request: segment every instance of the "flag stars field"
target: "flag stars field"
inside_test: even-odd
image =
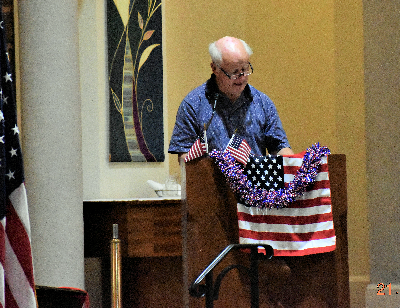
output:
[[[245,168],[245,172],[255,185],[259,188],[267,190],[283,188],[283,177],[282,168],[278,168],[281,164],[282,157],[279,157],[277,160],[276,157],[267,156],[263,158],[255,156],[250,155],[249,162]]]

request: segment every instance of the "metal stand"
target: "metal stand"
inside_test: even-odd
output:
[[[191,285],[189,289],[190,295],[194,297],[201,297],[205,296],[206,308],[214,308],[214,300],[217,300],[219,295],[219,291],[222,280],[228,272],[235,268],[246,271],[250,277],[251,285],[251,308],[259,308],[259,284],[258,261],[265,258],[270,259],[273,255],[273,251],[272,247],[268,245],[250,244],[231,244],[224,249],[197,278]],[[225,268],[221,272],[217,277],[214,284],[213,279],[213,270],[218,264],[232,249],[251,249],[250,258],[251,262],[250,269],[242,265],[232,265]],[[264,248],[266,252],[265,255],[258,252],[259,247]],[[203,279],[205,279],[205,284],[200,284]]]

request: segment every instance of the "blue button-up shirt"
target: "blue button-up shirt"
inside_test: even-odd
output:
[[[290,147],[275,106],[269,97],[248,84],[240,97],[236,102],[232,103],[226,96],[219,92],[215,82],[215,76],[213,76],[207,82],[190,92],[183,100],[178,110],[175,126],[172,135],[168,152],[171,153],[187,153],[198,137],[203,135],[204,127],[208,127],[206,131],[209,151],[214,149],[221,150],[225,149],[230,139],[234,133],[247,141],[252,149],[252,153],[256,155],[266,155],[266,148],[269,153],[277,152],[283,148]]]

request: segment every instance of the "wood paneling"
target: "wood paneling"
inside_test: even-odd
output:
[[[151,257],[174,256],[181,256],[182,252],[181,219],[181,211],[179,206],[169,205],[160,207],[133,207],[128,209],[127,216],[128,240],[128,256],[133,257]]]
[[[181,213],[181,200],[169,199],[163,199],[148,200],[110,201],[84,201],[84,208],[85,252],[85,257],[101,257],[108,256],[110,252],[109,244],[112,238],[112,224],[118,224],[119,232],[119,236],[121,240],[122,252],[122,257],[157,257],[178,256],[182,256]]]

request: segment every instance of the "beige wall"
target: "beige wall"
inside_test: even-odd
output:
[[[169,120],[168,133],[170,137],[173,126],[173,120],[180,102],[187,92],[207,79],[210,73],[207,47],[210,42],[224,35],[233,35],[245,39],[253,49],[254,53],[251,60],[255,71],[250,78],[250,83],[270,96],[276,104],[293,149],[296,153],[304,150],[312,144],[318,142],[329,147],[333,153],[344,153],[347,157],[349,214],[348,218],[350,279],[353,284],[354,292],[364,292],[364,287],[369,281],[368,227],[366,196],[366,162],[363,57],[363,28],[362,1],[322,1],[318,0],[300,1],[230,1],[229,10],[224,2],[193,1],[182,5],[180,0],[166,2],[166,27],[168,114]],[[176,159],[171,159],[170,170],[178,170]],[[362,290],[355,290],[359,284]]]
[[[361,0],[309,0],[305,1],[257,0],[238,1],[166,0],[164,4],[165,137],[165,145],[167,149],[179,103],[189,91],[207,79],[210,74],[209,59],[207,48],[209,43],[225,35],[237,36],[247,41],[255,52],[251,59],[255,72],[249,79],[253,85],[270,96],[276,104],[294,151],[299,152],[316,142],[328,146],[333,153],[343,153],[347,155],[349,213],[348,218],[350,274],[354,286],[369,282],[369,263],[367,210],[366,199],[366,161],[363,68],[363,21]],[[113,198],[134,198],[154,196],[145,183],[146,178],[162,182],[168,173],[179,174],[176,156],[168,155],[165,163],[149,164],[137,163],[109,164],[107,158],[107,103],[105,43],[105,10],[103,1],[80,0],[81,83],[82,89],[84,199]],[[352,295],[362,293],[352,286]]]
[[[400,85],[399,81],[400,71],[400,42],[399,38],[400,26],[400,12],[399,1],[393,0],[384,1],[374,0],[363,0],[364,12],[365,64],[365,74],[367,165],[367,176],[369,219],[370,223],[370,260],[371,265],[370,278],[371,282],[367,290],[367,307],[399,307],[400,299],[395,295],[400,293],[400,248],[399,244],[400,234],[399,227],[400,221],[399,208],[400,192],[398,186],[398,179],[400,175],[399,153],[400,135],[399,125],[400,113],[399,103],[400,99]],[[378,283],[391,284],[391,291],[395,296],[375,296]],[[389,293],[386,287],[385,292]]]

